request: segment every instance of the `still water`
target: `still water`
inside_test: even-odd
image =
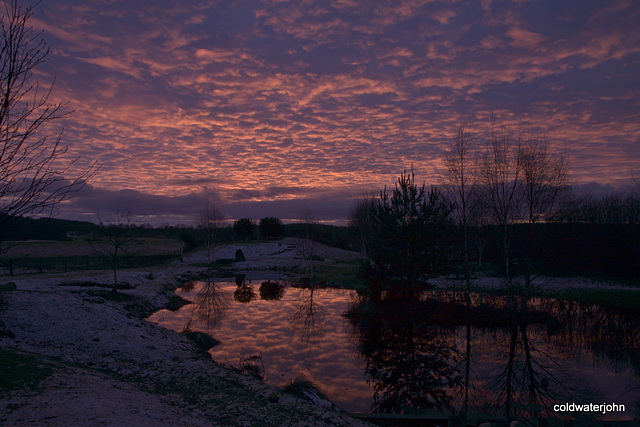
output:
[[[148,319],[178,332],[187,328],[208,333],[222,342],[209,351],[215,361],[237,367],[248,364],[258,365],[266,381],[275,385],[285,384],[302,373],[314,380],[329,399],[347,411],[401,413],[423,410],[460,411],[513,415],[558,417],[552,410],[554,403],[613,403],[625,406],[625,411],[598,415],[603,419],[632,419],[640,414],[640,314],[636,311],[554,299],[507,300],[503,297],[474,293],[468,302],[459,294],[435,292],[383,294],[373,298],[359,296],[354,291],[330,289],[306,289],[268,282],[230,282],[193,282],[175,292],[192,303],[175,312],[161,310]]]

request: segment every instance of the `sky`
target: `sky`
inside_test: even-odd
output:
[[[33,76],[45,84],[55,81],[50,100],[67,103],[72,114],[54,124],[64,128],[62,143],[68,147],[65,159],[79,158],[74,167],[79,169],[97,161],[101,167],[85,188],[59,207],[57,217],[92,220],[128,210],[141,222],[160,224],[191,223],[206,201],[216,204],[228,218],[276,216],[286,220],[298,219],[305,208],[319,221],[345,221],[356,197],[392,184],[401,172],[413,166],[417,179],[433,185],[442,183],[442,156],[462,123],[466,123],[480,145],[493,117],[512,128],[543,134],[570,157],[571,183],[611,189],[630,182],[640,163],[640,2],[629,0],[594,1],[518,0],[388,0],[321,0],[191,1],[45,0],[37,6],[31,22],[50,46],[49,60],[36,69]]]

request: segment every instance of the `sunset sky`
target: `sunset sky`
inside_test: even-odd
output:
[[[48,61],[36,70],[36,77],[46,83],[56,78],[51,100],[68,101],[73,114],[57,124],[64,126],[63,143],[69,146],[68,157],[80,156],[79,167],[97,160],[102,167],[87,187],[59,209],[58,217],[95,220],[96,214],[107,217],[116,210],[132,212],[140,223],[189,223],[207,199],[217,204],[229,218],[277,216],[283,219],[297,219],[304,207],[310,208],[317,220],[345,220],[354,196],[392,184],[399,173],[413,164],[418,180],[439,184],[443,151],[463,121],[481,137],[490,123],[491,114],[515,128],[544,133],[570,156],[572,183],[623,186],[640,167],[640,2],[629,0],[594,1],[520,0],[509,1],[361,0],[152,1],[142,2],[107,0],[69,1],[43,0],[31,21],[52,48]]]

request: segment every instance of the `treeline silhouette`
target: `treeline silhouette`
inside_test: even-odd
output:
[[[17,217],[11,219],[11,226],[5,231],[5,240],[10,241],[43,240],[54,240],[61,241],[86,238],[92,235],[99,235],[99,226],[93,222],[46,218],[36,219]],[[315,241],[326,245],[349,250],[358,250],[359,245],[356,235],[356,231],[348,227],[315,223],[309,224],[293,223],[291,224],[282,224],[282,229],[276,237],[280,238],[289,237],[303,238],[311,230],[311,235]],[[193,249],[198,248],[199,233],[196,228],[184,225],[171,226],[167,225],[156,227],[148,225],[130,225],[132,236],[138,238],[159,238],[180,240],[184,242],[193,245]],[[217,241],[222,244],[245,239],[235,233],[232,225],[219,227],[217,231]],[[258,240],[263,238],[256,226],[248,240]]]
[[[560,277],[583,276],[604,279],[618,280],[630,283],[640,284],[640,224],[601,224],[578,222],[552,222],[533,225],[533,232],[529,238],[526,224],[516,224],[513,229],[513,257],[511,265],[514,275],[519,276],[525,245],[532,245],[530,255],[534,273]],[[500,244],[496,239],[490,238],[496,234],[488,226],[481,230],[475,230],[490,237],[484,244],[483,261],[494,267],[495,273],[500,275],[504,273]],[[471,249],[471,262],[478,261],[479,253]],[[458,249],[462,243],[457,242]]]
[[[564,190],[566,195],[558,205],[535,221],[514,215],[512,219],[494,220],[491,208],[487,206],[481,189],[476,190],[480,196],[473,200],[474,220],[463,224],[459,221],[460,203],[450,192],[418,185],[412,171],[401,174],[394,188],[390,190],[385,189],[378,195],[365,196],[356,203],[351,214],[351,224],[359,238],[364,260],[363,274],[374,287],[397,282],[412,285],[428,282],[429,277],[454,273],[461,277],[469,277],[469,273],[480,270],[505,278],[510,286],[514,277],[522,277],[528,285],[538,274],[564,277],[581,276],[640,284],[640,192],[628,194],[617,193],[598,199],[572,195],[569,188]],[[514,204],[514,210],[523,208]]]
[[[533,224],[519,223],[512,225],[512,263],[515,275],[521,274],[523,258],[529,258],[534,273],[555,276],[585,276],[602,279],[619,280],[630,283],[640,284],[640,192],[627,194],[618,192],[606,195],[600,198],[572,196],[563,201],[550,220]],[[504,256],[496,237],[495,225],[471,227],[472,244],[475,240],[481,240],[482,254],[478,252],[476,245],[471,245],[470,254],[475,262],[481,255],[485,261],[497,267],[496,273],[504,273],[502,263]],[[461,250],[462,242],[457,246]]]
[[[554,221],[513,225],[511,266],[517,274],[526,253],[535,273],[556,276],[583,276],[640,283],[640,202],[636,196],[617,193],[599,199],[591,198],[567,203]],[[6,230],[6,240],[65,240],[76,239],[98,234],[99,226],[91,222],[75,221],[51,218],[32,219],[26,218],[12,218],[11,227]],[[316,223],[283,224],[278,237],[311,238],[315,241],[329,246],[356,251],[361,249],[361,235],[363,230],[353,223],[349,226],[339,226]],[[498,233],[495,225],[470,226],[467,232],[470,237],[469,261],[476,268],[488,269],[499,275],[504,273],[504,259]],[[461,226],[449,221],[431,234],[428,244],[438,248],[439,273],[452,273],[460,271],[463,258],[463,231]],[[180,240],[184,245],[184,251],[195,250],[201,246],[198,230],[187,226],[170,226],[152,227],[148,225],[133,225],[130,233],[137,238],[160,238]],[[242,240],[264,239],[256,226],[249,238],[237,236],[232,225],[218,228],[217,243],[222,244]]]

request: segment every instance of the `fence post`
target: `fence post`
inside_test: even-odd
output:
[[[68,260],[65,256],[64,261],[64,271],[65,273],[68,272]]]
[[[42,257],[40,257],[39,260],[39,271],[41,275],[43,272],[43,266]]]
[[[86,270],[89,270],[89,255],[86,255],[85,258],[86,264],[85,262]]]

